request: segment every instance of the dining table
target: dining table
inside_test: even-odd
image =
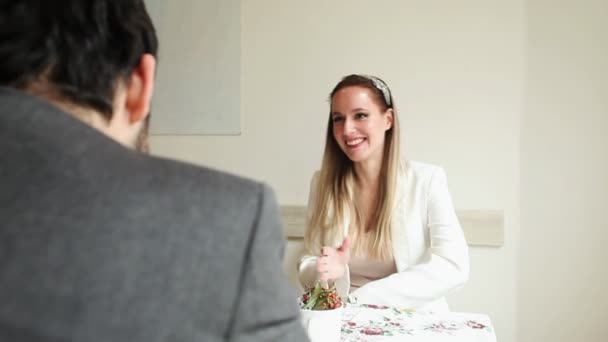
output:
[[[487,314],[459,312],[440,312],[420,311],[412,309],[368,304],[348,304],[342,313],[341,332],[341,342],[375,342],[379,341],[394,342],[400,341],[415,342],[496,342],[497,338],[490,319]]]

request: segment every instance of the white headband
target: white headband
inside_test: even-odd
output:
[[[383,95],[384,99],[386,103],[389,107],[392,107],[390,92],[390,91],[387,85],[382,80],[377,77],[369,75],[359,75],[370,80],[377,89],[380,90]]]

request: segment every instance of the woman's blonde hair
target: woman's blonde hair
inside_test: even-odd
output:
[[[354,237],[353,252],[364,253],[370,257],[385,260],[392,257],[392,221],[395,204],[395,195],[400,162],[399,126],[392,96],[385,82],[374,76],[358,75],[350,75],[345,77],[335,86],[330,95],[330,114],[328,118],[326,141],[321,169],[311,191],[311,195],[315,200],[309,211],[308,225],[305,236],[305,244],[310,254],[318,254],[321,246],[340,246],[344,238],[344,226],[348,225],[349,236]],[[354,170],[353,163],[340,148],[333,135],[333,123],[331,115],[331,102],[336,92],[344,88],[357,86],[369,89],[374,95],[374,100],[385,113],[389,109],[393,110],[393,126],[385,132],[383,157],[380,174],[378,200],[376,210],[370,222],[375,225],[367,245],[362,246],[356,236],[366,230],[362,227],[364,220],[360,210],[353,199]]]

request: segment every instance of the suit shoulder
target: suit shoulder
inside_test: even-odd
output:
[[[244,199],[247,198],[258,197],[267,187],[263,183],[227,172],[218,170],[204,166],[196,165],[185,162],[168,159],[160,157],[148,157],[150,168],[149,174],[153,177],[158,178],[162,183],[175,188],[180,188],[184,191],[191,192],[197,191],[212,192],[218,193],[221,198],[236,197]]]

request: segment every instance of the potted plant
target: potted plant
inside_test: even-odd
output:
[[[334,283],[330,287],[326,282],[318,281],[314,288],[307,288],[301,297],[300,302],[302,322],[311,342],[336,342],[340,340],[342,318],[342,314],[344,303],[338,294]]]

